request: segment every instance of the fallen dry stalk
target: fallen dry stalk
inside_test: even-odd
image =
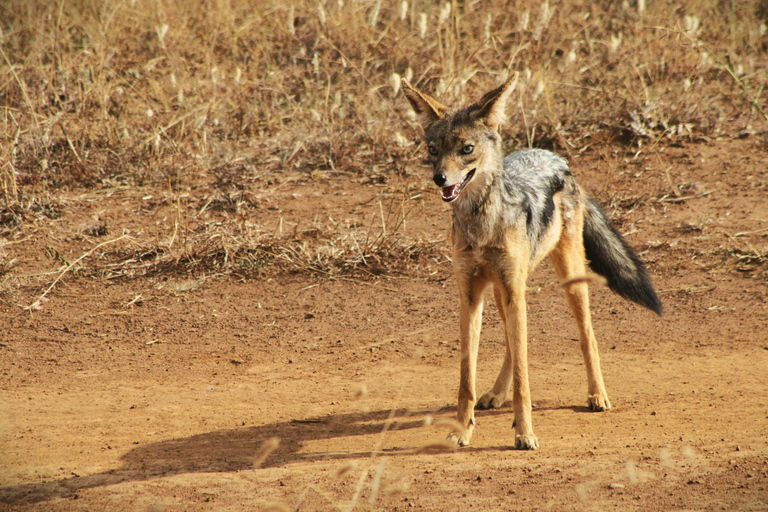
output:
[[[265,440],[261,445],[257,451],[254,457],[253,462],[253,467],[256,468],[260,466],[268,457],[268,456],[278,448],[280,444],[280,439],[276,437],[272,437]]]
[[[42,301],[61,279],[68,272],[81,261],[100,248],[113,243],[126,239],[130,239],[129,235],[123,235],[114,239],[103,242],[95,246],[91,249],[83,254],[63,269],[56,278],[42,294],[31,304],[27,306],[23,306],[23,310],[31,310],[40,309]]]
[[[589,284],[593,284],[606,285],[608,281],[603,277],[596,274],[585,274],[587,275],[577,276],[572,278],[560,284],[560,286],[567,289],[575,285],[585,283]]]
[[[440,418],[432,422],[432,425],[439,428],[446,427],[450,429],[454,432],[460,436],[464,435],[466,432],[466,428],[460,423],[458,421],[451,418]]]

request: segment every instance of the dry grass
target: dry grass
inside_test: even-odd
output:
[[[148,241],[136,241],[124,245],[124,249],[103,254],[101,269],[107,279],[178,271],[197,273],[202,272],[233,273],[245,276],[263,275],[278,271],[325,274],[331,276],[343,273],[357,273],[376,275],[416,268],[427,259],[439,261],[445,260],[437,245],[443,240],[414,239],[403,236],[399,229],[408,212],[402,205],[396,211],[391,204],[389,210],[382,209],[371,216],[371,225],[382,215],[379,226],[314,221],[303,227],[296,225],[290,230],[281,228],[269,229],[244,221],[242,217],[224,215],[225,220],[202,222],[192,235],[187,234],[179,243]]]
[[[270,197],[247,197],[241,182],[321,172],[343,176],[368,175],[385,176],[416,165],[418,150],[412,143],[418,135],[406,102],[397,96],[400,75],[448,102],[466,99],[516,70],[522,81],[505,135],[510,147],[543,146],[574,155],[595,142],[618,139],[629,146],[766,131],[766,63],[768,6],[764,0],[729,2],[698,0],[682,6],[665,2],[492,2],[484,3],[360,0],[272,2],[212,0],[199,2],[126,0],[52,2],[11,0],[0,7],[0,114],[0,222],[4,238],[15,240],[27,236],[23,227],[38,218],[60,215],[59,196],[71,191],[145,187],[163,191],[178,213],[169,242],[141,236],[96,257],[105,275],[167,270],[252,271],[277,264],[282,269],[313,272],[388,271],[434,250],[432,242],[406,239],[398,231],[398,208],[390,209],[389,232],[380,225],[348,229],[329,224],[282,236],[261,225],[248,225],[232,210],[245,203],[256,209]],[[199,216],[214,206],[225,213],[195,232],[185,229],[186,206],[200,202]],[[219,183],[217,195],[200,196],[200,184]],[[102,236],[108,227],[95,224],[91,235]]]

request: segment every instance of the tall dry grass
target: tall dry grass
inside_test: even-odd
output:
[[[9,0],[0,6],[0,172],[3,236],[10,236],[31,214],[54,208],[57,191],[85,188],[155,187],[186,198],[196,183],[225,172],[254,178],[283,173],[398,171],[417,162],[412,115],[397,91],[401,75],[448,103],[468,100],[515,70],[522,76],[505,134],[510,147],[541,146],[574,153],[596,141],[620,139],[625,144],[708,138],[766,130],[766,65],[768,4],[765,0],[666,2],[590,2],[585,0],[481,2],[405,0],[187,1],[103,0]],[[168,256],[166,263],[198,261],[207,254],[224,261],[238,250],[254,263],[299,250],[273,238],[246,239],[225,225],[223,234],[206,233],[174,254],[146,239],[116,255],[126,260],[153,249]],[[368,256],[385,258],[402,240],[394,246],[370,249]],[[234,247],[212,241],[229,237]],[[352,244],[339,261],[350,261]]]

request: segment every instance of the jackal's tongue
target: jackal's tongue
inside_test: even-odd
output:
[[[467,173],[463,180],[458,183],[454,185],[442,187],[442,199],[446,202],[450,202],[457,198],[459,194],[465,185],[471,180],[475,173],[476,169],[472,169],[471,171]]]
[[[461,182],[451,186],[442,187],[442,196],[443,200],[449,201],[455,198],[458,194],[463,183]]]

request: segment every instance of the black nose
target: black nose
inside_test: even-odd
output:
[[[446,183],[447,179],[445,175],[441,173],[435,173],[433,176],[433,180],[437,186],[443,187],[442,186]]]

